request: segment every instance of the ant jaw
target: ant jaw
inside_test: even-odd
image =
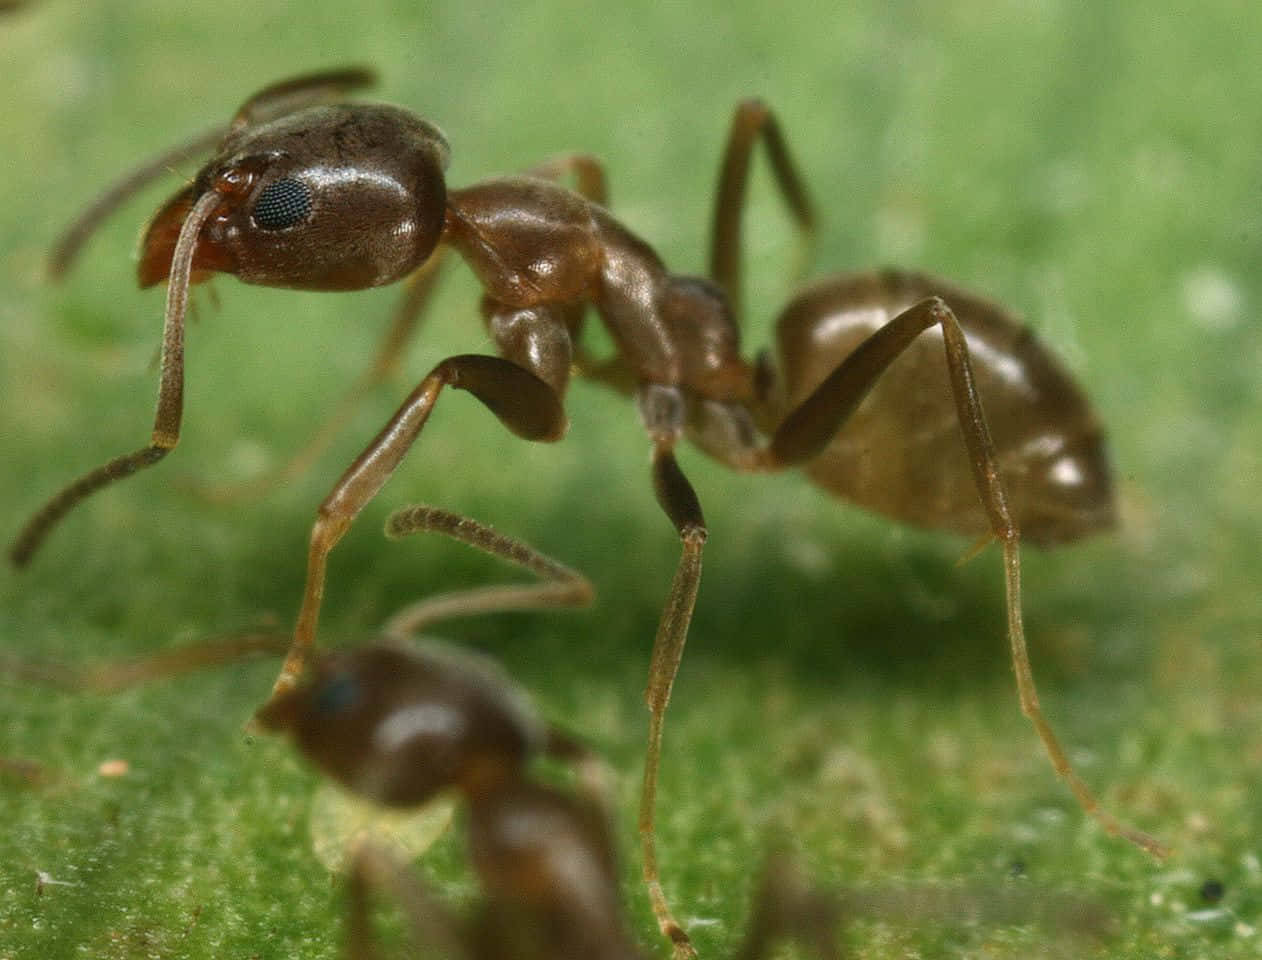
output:
[[[184,223],[197,198],[198,188],[191,184],[173,196],[150,220],[141,243],[137,271],[139,285],[143,290],[166,280],[169,276],[176,243]],[[213,243],[204,232],[198,238],[194,254],[190,282],[194,284],[205,281],[215,272],[236,273],[236,261],[223,246]]]

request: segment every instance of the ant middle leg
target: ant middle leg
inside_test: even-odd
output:
[[[689,935],[671,912],[661,884],[657,860],[655,825],[656,795],[665,716],[684,649],[700,583],[703,547],[708,534],[696,491],[678,466],[673,450],[681,434],[684,416],[682,396],[674,389],[652,385],[641,388],[638,399],[642,414],[653,441],[653,479],[656,498],[680,537],[682,552],[654,640],[647,685],[644,695],[650,714],[639,814],[643,875],[660,932],[672,943],[676,960],[696,957]]]
[[[1008,505],[991,436],[977,390],[965,336],[954,313],[942,299],[933,296],[905,310],[866,339],[834,369],[812,393],[783,418],[757,462],[762,469],[778,469],[806,463],[821,453],[888,367],[926,330],[937,325],[942,333],[951,390],[974,481],[993,536],[1002,546],[1005,584],[1007,631],[1022,711],[1032,722],[1058,775],[1066,781],[1082,808],[1110,834],[1120,835],[1155,856],[1164,857],[1169,851],[1155,838],[1118,820],[1102,807],[1076,772],[1041,710],[1025,640],[1022,610],[1018,527]]]

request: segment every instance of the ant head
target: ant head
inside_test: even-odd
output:
[[[221,198],[198,233],[193,259],[194,275],[217,271],[235,274],[246,283],[311,290],[351,290],[395,282],[408,274],[430,256],[443,230],[446,201],[444,173],[448,157],[447,141],[436,127],[401,109],[385,105],[341,104],[313,107],[228,134],[217,156],[202,169],[194,183],[174,196],[150,222],[141,248],[139,283],[147,287],[166,278],[185,219],[200,198],[213,191]]]
[[[485,788],[489,782],[518,778],[526,759],[543,739],[539,724],[522,694],[492,665],[472,655],[436,646],[414,649],[374,646],[322,659],[307,684],[276,697],[258,713],[258,720],[268,729],[289,731],[301,752],[326,773],[358,794],[387,805],[403,807],[422,804],[439,791],[453,786],[467,791]]]

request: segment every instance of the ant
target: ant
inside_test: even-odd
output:
[[[465,803],[470,856],[484,895],[467,917],[454,914],[381,842],[362,832],[349,842],[343,867],[348,881],[347,953],[354,960],[376,957],[368,896],[377,889],[397,900],[414,946],[439,948],[446,956],[511,960],[585,958],[642,959],[627,930],[611,818],[609,769],[584,742],[541,720],[531,700],[491,658],[415,634],[452,613],[441,595],[413,603],[386,622],[377,641],[348,652],[317,653],[302,682],[273,698],[256,716],[260,727],[289,736],[305,758],[351,793],[387,809],[413,810],[455,795]],[[845,956],[839,937],[854,917],[949,924],[963,917],[1006,925],[1034,922],[1098,940],[1107,930],[1108,916],[1092,901],[996,888],[887,888],[813,889],[789,857],[776,852],[765,862],[755,891],[750,925],[735,960],[760,960],[780,941],[795,940],[823,960]],[[289,636],[263,630],[208,638],[127,661],[88,666],[0,658],[4,676],[72,693],[109,693],[254,656],[284,654]],[[432,531],[500,556],[523,555],[530,549],[478,522],[428,505],[397,510],[386,523],[391,538]],[[559,790],[531,776],[532,761],[546,757],[569,768],[575,786]],[[0,760],[0,770],[39,784],[50,777],[37,763]],[[580,576],[566,568],[546,571],[520,563],[559,582]]]
[[[441,596],[412,603],[387,621],[377,641],[346,652],[318,653],[300,684],[277,695],[257,713],[257,724],[270,732],[288,734],[308,761],[351,793],[391,810],[417,809],[454,792],[467,809],[468,847],[485,897],[470,918],[458,918],[430,895],[418,879],[377,841],[356,839],[347,858],[349,889],[348,954],[354,959],[374,956],[367,894],[379,887],[399,901],[416,944],[442,948],[446,956],[511,960],[539,958],[639,958],[625,922],[609,800],[609,772],[585,743],[542,721],[531,700],[491,658],[433,640],[415,641],[416,632],[444,617]],[[207,639],[133,660],[89,668],[1,659],[5,676],[70,692],[108,693],[262,654],[284,654],[286,637],[263,631]],[[738,957],[748,960],[764,956],[772,942],[791,937],[813,946],[823,960],[842,956],[836,939],[842,907],[838,899],[810,890],[784,857],[773,857],[764,871],[750,932]],[[396,510],[386,524],[392,539],[432,531],[500,556],[521,555],[527,547],[471,519],[425,505]],[[546,756],[572,770],[577,789],[560,790],[531,776],[531,762]],[[563,567],[545,572],[559,583],[579,576]]]
[[[899,269],[828,277],[788,303],[777,323],[777,359],[746,360],[740,352],[741,217],[752,152],[761,143],[794,223],[808,240],[815,228],[812,206],[774,115],[758,100],[738,104],[722,163],[712,230],[709,279],[676,275],[605,207],[604,167],[586,154],[565,155],[522,174],[449,190],[444,179],[450,148],[438,127],[396,106],[344,101],[346,93],[373,80],[370,71],[350,69],[298,77],[266,88],[244,102],[226,129],[211,131],[141,167],[87,210],[55,250],[53,272],[64,272],[96,225],[124,199],[170,165],[214,147],[215,156],[153,217],[143,241],[138,273],[142,287],[168,280],[157,409],[150,443],[84,474],[46,503],[28,522],[11,549],[12,562],[23,566],[62,517],[94,491],[163,459],[179,440],[183,400],[183,330],[190,285],[222,271],[254,284],[317,290],[357,289],[415,278],[365,383],[384,375],[411,334],[445,250],[457,251],[483,284],[482,315],[499,355],[451,355],[428,373],[320,503],[310,537],[306,581],[289,652],[273,689],[273,702],[299,684],[313,654],[329,554],[414,444],[446,386],[470,391],[516,436],[554,443],[566,434],[565,393],[575,371],[633,398],[650,440],[655,496],[681,539],[681,554],[655,638],[645,698],[651,714],[639,816],[644,873],[659,925],[683,957],[692,951],[661,890],[655,853],[654,810],[664,719],[696,599],[707,529],[698,497],[676,461],[675,448],[684,437],[735,471],[766,472],[801,466],[815,483],[837,496],[908,523],[1000,541],[1008,634],[1020,699],[1055,768],[1089,816],[1158,857],[1163,845],[1105,812],[1073,768],[1040,709],[1023,634],[1019,539],[1047,545],[1076,540],[1113,523],[1112,489],[1102,430],[1087,398],[1043,345],[1004,308],[924,274]],[[452,602],[459,611],[581,604],[591,595],[571,582],[549,582],[510,593],[479,591]],[[580,343],[587,306],[595,307],[615,346],[613,357],[597,360]],[[576,191],[555,182],[572,174]]]
[[[600,762],[580,742],[539,721],[524,694],[488,659],[434,643],[403,647],[400,634],[387,631],[394,642],[363,647],[347,653],[318,655],[304,682],[281,692],[259,711],[258,722],[271,731],[288,733],[307,760],[351,792],[391,808],[419,808],[446,790],[458,794],[467,810],[468,848],[484,896],[468,918],[455,916],[385,849],[371,841],[359,842],[349,861],[348,954],[353,958],[375,957],[367,897],[374,887],[391,894],[401,906],[415,946],[439,947],[446,956],[493,960],[632,960],[642,956],[627,932],[619,890],[620,884]],[[767,955],[770,944],[791,937],[813,946],[822,960],[841,957],[837,936],[840,913],[837,901],[807,888],[787,862],[774,858],[765,872],[747,941],[736,956],[748,960]],[[561,760],[579,773],[579,790],[573,794],[531,779],[527,765],[538,755]]]

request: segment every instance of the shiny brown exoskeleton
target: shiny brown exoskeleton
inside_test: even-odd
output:
[[[738,106],[720,174],[709,280],[677,275],[605,209],[603,172],[591,157],[566,156],[521,175],[448,190],[443,175],[449,148],[438,128],[392,105],[328,103],[369,76],[352,70],[301,78],[268,88],[245,103],[226,131],[212,131],[148,164],[97,202],[68,233],[54,256],[54,271],[64,270],[96,223],[164,166],[218,143],[215,157],[156,215],[145,238],[139,271],[143,285],[169,279],[157,415],[150,444],[84,475],[33,516],[11,550],[14,563],[25,564],[51,528],[86,495],[161,458],[177,443],[182,413],[183,325],[189,285],[212,272],[232,272],[247,282],[308,289],[353,289],[417,277],[369,379],[389,369],[412,328],[444,249],[456,250],[483,284],[482,314],[499,356],[456,355],[435,366],[322,502],[310,537],[307,578],[291,650],[273,693],[279,696],[298,682],[314,647],[328,554],[411,448],[445,386],[469,390],[519,437],[552,443],[565,434],[564,396],[574,369],[633,396],[652,444],[655,494],[681,538],[682,554],[656,637],[646,697],[651,713],[641,812],[645,874],[659,922],[682,953],[690,949],[661,892],[654,851],[653,814],[663,720],[696,598],[706,529],[698,498],[673,456],[683,436],[738,471],[770,471],[799,466],[833,494],[907,522],[998,539],[1002,545],[1009,639],[1023,708],[1083,807],[1107,828],[1160,855],[1160,844],[1103,812],[1074,771],[1040,711],[1025,647],[1020,600],[1019,537],[1047,544],[1077,539],[1112,523],[1112,494],[1100,428],[1082,392],[1029,332],[1003,309],[920,274],[892,271],[826,279],[795,299],[778,320],[778,359],[754,364],[741,355],[738,327],[741,216],[750,156],[761,140],[794,220],[808,234],[814,225],[810,205],[773,116],[757,101]],[[583,602],[587,595],[549,583],[507,595],[492,588],[455,603],[459,611]],[[598,363],[581,346],[586,307],[594,307],[616,347],[613,358]],[[578,176],[577,193],[553,182],[568,172]]]
[[[442,948],[444,955],[472,960],[638,960],[642,955],[627,934],[614,847],[602,791],[592,786],[573,794],[532,779],[529,762],[544,752],[579,765],[595,763],[582,745],[539,721],[523,694],[489,661],[437,645],[420,648],[376,645],[343,654],[319,656],[305,681],[278,694],[258,715],[263,726],[290,734],[299,750],[317,767],[352,791],[388,806],[405,808],[423,805],[443,790],[456,790],[467,808],[468,851],[483,894],[470,916],[458,916],[430,895],[419,879],[380,848],[367,843],[354,852],[350,875],[349,955],[353,958],[373,956],[367,896],[373,887],[387,890],[399,901],[416,944]],[[839,957],[837,903],[782,874],[764,885],[741,959],[754,960],[778,939],[793,938],[812,945],[822,960]]]
[[[445,648],[411,649],[374,646],[318,659],[309,681],[279,694],[258,713],[263,726],[291,734],[298,749],[327,774],[354,792],[388,806],[404,808],[422,805],[444,790],[455,790],[466,803],[471,858],[487,899],[469,932],[472,957],[632,957],[636,954],[624,929],[618,875],[604,811],[593,796],[572,796],[529,779],[527,762],[545,751],[571,758],[575,745],[540,724],[520,693],[487,663]],[[401,878],[371,849],[358,857],[352,876],[359,885],[375,870],[388,885],[398,886]],[[352,943],[364,938],[362,921],[352,921]],[[451,936],[465,938],[457,923],[451,922]]]

